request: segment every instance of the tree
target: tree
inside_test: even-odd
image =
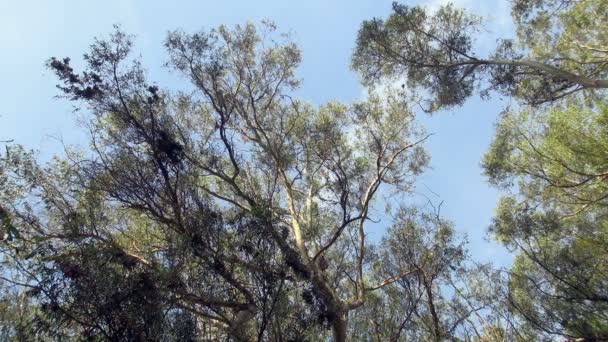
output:
[[[482,163],[490,182],[509,192],[500,200],[491,231],[496,238],[518,254],[507,279],[499,278],[494,285],[503,293],[508,307],[519,317],[513,323],[541,338],[551,339],[557,335],[586,340],[606,339],[606,269],[605,209],[607,194],[605,184],[605,127],[606,105],[602,97],[607,86],[607,42],[605,34],[608,6],[605,1],[574,1],[514,0],[512,10],[517,29],[517,40],[501,40],[494,53],[486,57],[476,56],[474,38],[479,31],[480,19],[450,5],[431,13],[422,8],[393,4],[393,12],[386,20],[376,19],[364,22],[359,32],[353,64],[368,85],[387,79],[404,77],[409,89],[428,95],[428,110],[460,105],[479,88],[484,96],[496,90],[520,100],[518,107],[506,109],[498,122],[495,138]]]
[[[275,248],[259,230],[263,226],[257,218],[239,214],[226,221],[202,199],[189,203],[184,219],[190,222],[188,231],[174,231],[179,228],[161,211],[142,211],[134,203],[128,204],[106,194],[103,181],[120,181],[111,177],[121,177],[122,187],[112,189],[120,196],[143,196],[142,201],[148,200],[152,209],[165,210],[167,201],[158,197],[162,191],[134,187],[129,183],[151,180],[131,178],[130,172],[140,175],[151,165],[132,158],[133,164],[124,163],[125,150],[102,169],[94,169],[94,160],[79,160],[77,165],[72,165],[69,158],[43,168],[39,167],[28,153],[13,146],[2,161],[3,173],[3,202],[11,206],[12,225],[18,227],[19,236],[6,245],[2,255],[11,278],[3,277],[9,288],[25,287],[27,296],[35,306],[32,331],[38,336],[45,333],[60,338],[83,335],[111,340],[139,339],[166,340],[171,336],[197,337],[196,331],[210,339],[218,338],[218,332],[226,331],[238,339],[245,323],[243,311],[248,313],[245,294],[253,296],[250,300],[261,307],[256,333],[264,334],[268,323],[266,317],[287,288],[281,286],[286,280],[283,263],[277,264]],[[256,293],[245,288],[240,283],[255,284]],[[106,153],[98,156],[104,163],[112,160]],[[202,329],[192,330],[191,325],[203,325]],[[149,186],[159,186],[154,181]]]
[[[466,240],[461,238],[454,230],[452,223],[440,217],[439,206],[431,209],[402,207],[395,211],[395,219],[387,234],[374,248],[372,265],[376,270],[376,277],[383,279],[401,269],[411,269],[409,277],[394,277],[381,283],[381,287],[370,296],[367,305],[354,313],[350,340],[383,341],[497,341],[529,341],[534,336],[521,325],[509,310],[502,295],[508,280],[488,265],[479,265],[472,262],[466,250]]]
[[[109,40],[95,40],[85,57],[86,70],[78,74],[67,59],[50,58],[48,65],[63,82],[58,86],[64,96],[88,111],[83,120],[90,137],[90,150],[67,151],[66,156],[46,166],[39,166],[33,155],[14,145],[2,156],[0,202],[4,217],[19,235],[3,251],[20,277],[6,280],[15,286],[29,287],[42,312],[39,320],[57,323],[58,328],[113,340],[167,338],[162,335],[183,336],[183,329],[197,330],[214,340],[227,335],[236,340],[277,340],[323,336],[322,326],[331,327],[335,341],[346,340],[348,313],[365,305],[367,296],[380,286],[372,282],[366,228],[381,186],[407,192],[415,176],[422,171],[428,159],[421,145],[427,137],[413,122],[414,116],[399,96],[370,96],[368,100],[348,106],[333,102],[316,108],[292,97],[291,92],[300,84],[294,73],[301,54],[292,41],[274,34],[275,27],[267,22],[258,28],[250,24],[230,30],[222,26],[214,30],[192,34],[173,32],[167,36],[168,66],[191,81],[195,91],[173,92],[148,82],[139,61],[128,63],[132,39],[117,29]],[[410,270],[396,270],[389,280],[407,276]]]
[[[440,286],[446,286],[458,270],[462,268],[465,258],[464,243],[457,241],[450,223],[431,213],[412,208],[399,208],[396,213],[393,225],[379,244],[375,251],[375,260],[373,264],[379,279],[391,279],[380,284],[380,291],[374,294],[374,301],[364,311],[355,314],[355,320],[360,320],[357,325],[361,331],[356,333],[359,339],[379,341],[394,341],[417,340],[442,341],[451,337],[454,330],[451,325],[457,318],[450,310],[447,298]],[[404,269],[410,270],[411,275],[407,277],[388,278],[391,274],[395,274]]]
[[[406,77],[403,91],[387,90],[381,97],[372,90],[366,100],[347,105],[333,101],[317,107],[293,97],[300,81],[295,75],[301,52],[288,36],[276,34],[274,25],[266,22],[189,34],[175,30],[167,35],[168,67],[191,83],[181,90],[166,89],[148,80],[139,60],[131,61],[132,39],[118,28],[108,39],[95,40],[84,57],[84,71],[76,72],[69,58],[50,58],[47,66],[59,77],[61,94],[83,112],[80,120],[89,137],[89,148],[70,148],[49,163],[39,163],[36,154],[8,141],[0,156],[0,335],[6,339],[75,340],[147,340],[324,341],[328,339],[490,341],[566,338],[600,340],[608,338],[606,198],[607,104],[601,97],[606,86],[606,24],[608,5],[598,0],[574,1],[514,0],[513,12],[518,28],[518,41],[501,41],[495,53],[484,59],[473,54],[479,19],[449,5],[429,14],[423,8],[395,5],[389,19],[363,22],[352,63],[371,87],[385,79]],[[504,111],[482,167],[493,184],[509,192],[500,200],[491,230],[496,238],[518,253],[511,270],[497,270],[470,261],[464,243],[438,211],[403,206],[385,212],[394,219],[382,239],[375,243],[367,236],[385,194],[407,194],[429,160],[421,144],[430,136],[415,124],[415,116],[404,96],[409,90],[428,95],[428,111],[461,104],[479,88],[484,96],[494,89],[522,100],[519,107]]]
[[[605,124],[608,113],[605,101],[595,102],[596,108],[586,108],[574,103],[542,112],[524,111],[519,113],[505,112],[497,128],[496,136],[483,162],[486,173],[494,184],[509,187],[515,182],[518,193],[500,199],[492,229],[497,238],[508,246],[520,251],[511,271],[511,303],[535,327],[548,333],[559,334],[574,338],[603,339],[608,335],[608,293],[605,285],[608,280],[606,250],[608,243],[606,232],[606,199],[608,195],[604,177],[607,140]]]
[[[428,110],[460,105],[480,87],[484,87],[482,94],[487,94],[493,90],[518,97],[526,103],[534,105],[549,103],[573,94],[582,93],[591,96],[608,87],[608,60],[606,39],[602,32],[606,30],[608,11],[605,1],[597,0],[574,1],[516,0],[513,4],[513,15],[517,26],[518,40],[501,40],[493,54],[480,58],[475,52],[475,34],[480,31],[481,19],[451,5],[443,6],[433,14],[420,7],[409,7],[394,2],[393,13],[385,20],[375,18],[363,23],[358,35],[356,48],[353,58],[353,67],[360,72],[364,81],[369,84],[383,78],[404,76],[409,87],[427,90],[429,97]]]

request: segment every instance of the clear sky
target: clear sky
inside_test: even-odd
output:
[[[76,127],[70,103],[53,98],[57,94],[55,77],[43,67],[45,60],[52,56],[61,57],[70,56],[76,65],[94,37],[109,34],[113,24],[120,24],[125,31],[136,35],[136,51],[141,54],[151,80],[155,81],[162,87],[179,88],[182,80],[171,75],[161,66],[167,59],[162,43],[168,30],[179,29],[190,32],[223,24],[229,25],[269,19],[276,23],[280,31],[292,33],[303,52],[303,62],[299,70],[303,85],[297,95],[317,105],[332,99],[347,103],[361,98],[365,92],[358,81],[357,75],[349,69],[350,58],[360,22],[373,17],[385,17],[391,10],[391,0],[334,0],[280,1],[228,0],[218,1],[198,0],[148,1],[112,0],[97,1],[65,0],[2,0],[0,6],[0,140],[10,139],[40,151],[44,157],[61,151],[56,138],[61,137],[67,143],[84,144],[83,135]],[[496,118],[506,101],[495,96],[489,101],[472,98],[463,107],[421,118],[429,132],[435,133],[427,145],[431,155],[431,169],[417,181],[417,194],[412,200],[424,203],[429,196],[435,202],[443,201],[441,214],[455,223],[457,230],[468,235],[470,253],[477,261],[493,261],[502,265],[509,265],[511,258],[501,246],[485,241],[486,229],[491,219],[498,195],[481,175],[480,158],[490,143]],[[509,0],[454,0],[455,4],[486,18],[484,37],[478,44],[481,52],[490,49],[496,38],[512,36]],[[410,5],[422,4],[433,8],[450,1],[438,0],[406,1]]]

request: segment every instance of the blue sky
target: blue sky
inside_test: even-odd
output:
[[[61,150],[57,137],[71,144],[84,144],[83,135],[76,126],[70,103],[53,98],[57,94],[55,77],[44,68],[44,61],[52,56],[70,56],[76,62],[95,36],[103,36],[110,32],[113,24],[120,24],[125,31],[136,35],[136,49],[142,56],[151,78],[161,86],[179,88],[182,80],[170,74],[161,65],[167,60],[162,44],[167,31],[179,28],[189,32],[222,24],[231,25],[265,19],[273,20],[281,31],[291,32],[303,51],[303,61],[298,74],[304,81],[298,96],[317,105],[333,99],[347,103],[361,98],[365,91],[360,85],[356,74],[349,69],[350,57],[360,23],[375,16],[384,17],[390,12],[392,0],[361,0],[255,1],[251,0],[229,1],[147,1],[109,0],[94,2],[75,0],[36,1],[30,0],[12,1],[0,1],[0,45],[2,49],[0,68],[0,140],[11,139],[37,150],[45,157]],[[425,195],[437,202],[443,201],[442,214],[454,222],[458,231],[468,234],[469,250],[475,259],[508,265],[511,258],[502,247],[484,240],[498,196],[481,175],[480,158],[491,142],[495,118],[507,101],[495,96],[487,102],[474,97],[461,108],[421,118],[429,132],[435,133],[427,145],[431,155],[431,169],[419,179],[414,201],[425,202]],[[489,50],[496,38],[513,36],[508,0],[455,0],[455,4],[485,18],[484,37],[479,43],[480,51]],[[449,1],[439,0],[404,1],[409,5],[421,4],[434,8]]]

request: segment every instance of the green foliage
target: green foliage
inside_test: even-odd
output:
[[[393,7],[394,13],[385,20],[375,19],[364,22],[359,32],[356,49],[353,58],[353,67],[361,73],[365,83],[370,84],[386,77],[392,78],[405,77],[408,87],[424,87],[431,95],[429,110],[434,110],[441,106],[451,106],[460,105],[474,90],[475,78],[470,76],[472,70],[445,67],[458,59],[460,55],[465,56],[471,53],[472,45],[471,35],[476,32],[479,18],[456,8],[451,4],[440,8],[433,16],[420,7],[409,7],[395,3]],[[433,65],[438,65],[437,69],[429,67]]]
[[[582,94],[589,99],[596,98],[608,85],[607,38],[605,34],[608,15],[608,7],[603,0],[568,1],[518,0],[513,2],[513,13],[517,26],[518,40],[499,40],[494,52],[487,56],[480,56],[476,53],[475,39],[482,30],[479,18],[449,4],[441,7],[435,13],[423,7],[411,7],[393,3],[393,13],[385,20],[377,18],[363,22],[358,35],[356,47],[352,62],[353,68],[360,72],[365,83],[375,83],[384,79],[404,78],[409,90],[422,95],[427,99],[427,111],[433,111],[445,107],[460,105],[479,88],[484,96],[494,91],[519,98],[528,104],[537,105],[548,103],[576,94]]]
[[[47,66],[57,74],[64,97],[88,109],[83,119],[89,129],[90,150],[81,151],[66,150],[65,155],[41,166],[33,154],[16,145],[0,161],[0,204],[21,235],[14,249],[1,251],[12,274],[2,280],[19,291],[30,287],[40,331],[68,341],[76,334],[99,340],[179,340],[178,335],[201,340],[325,340],[331,331],[337,341],[346,338],[348,313],[365,305],[371,274],[366,250],[368,213],[376,208],[375,198],[381,186],[409,192],[415,176],[421,173],[429,160],[421,145],[428,136],[414,123],[414,114],[402,99],[396,95],[377,96],[349,105],[333,102],[317,107],[293,98],[292,93],[299,83],[294,72],[301,59],[298,47],[285,36],[277,36],[271,23],[253,24],[190,34],[170,32],[165,43],[171,69],[190,80],[195,91],[176,94],[148,82],[140,62],[128,62],[131,45],[130,37],[117,29],[107,40],[96,40],[85,57],[85,71],[76,73],[69,58],[50,58]]]
[[[475,43],[482,20],[448,4],[435,12],[394,3],[391,16],[362,23],[352,66],[361,73],[364,83],[373,88],[378,82],[405,78],[402,91],[370,92],[366,99],[348,105],[333,101],[316,107],[292,96],[300,82],[295,73],[302,53],[287,35],[277,35],[273,23],[218,28],[191,34],[175,31],[167,35],[168,68],[189,80],[192,87],[178,92],[150,83],[139,61],[130,62],[131,37],[117,29],[107,40],[95,40],[85,58],[84,72],[75,71],[69,58],[50,58],[47,66],[58,76],[63,96],[88,110],[83,120],[89,129],[89,148],[82,151],[70,150],[42,166],[34,153],[12,144],[0,158],[0,260],[1,266],[0,339],[12,340],[146,340],[324,341],[328,340],[425,341],[526,341],[562,337],[600,340],[608,338],[608,215],[608,102],[601,97],[607,87],[608,4],[600,0],[569,1],[514,0],[513,15],[517,25],[518,40],[500,40],[493,54],[478,58]],[[522,105],[504,110],[481,166],[491,183],[509,192],[500,200],[490,229],[494,237],[518,254],[509,271],[473,264],[450,222],[440,217],[438,206],[431,211],[399,206],[390,227],[377,245],[368,238],[372,213],[378,210],[377,196],[384,191],[408,193],[430,160],[422,145],[429,136],[418,125],[405,95],[425,95],[427,111],[463,104],[476,91],[498,91],[521,100]]]
[[[606,228],[608,138],[606,127],[608,111],[603,96],[608,85],[607,31],[608,5],[602,0],[569,1],[515,0],[511,5],[517,31],[517,40],[500,40],[494,53],[482,58],[476,54],[475,39],[479,32],[480,20],[449,4],[433,12],[421,7],[410,7],[395,3],[388,18],[365,21],[361,26],[352,65],[369,85],[388,79],[404,78],[408,90],[427,99],[427,110],[460,105],[479,88],[484,96],[495,90],[517,98],[522,105],[506,109],[500,117],[492,144],[481,163],[490,182],[508,192],[499,202],[491,231],[495,238],[518,253],[508,280],[499,277],[496,284],[506,299],[508,310],[518,316],[506,326],[519,328],[527,332],[516,338],[534,335],[539,339],[562,335],[567,337],[600,340],[607,337],[606,286]],[[484,332],[506,331],[499,327],[484,326]]]
[[[536,328],[542,331],[577,337],[600,338],[607,333],[606,317],[608,308],[604,299],[608,295],[605,285],[608,280],[608,273],[605,249],[608,244],[606,225],[606,187],[605,176],[608,138],[605,127],[608,111],[604,101],[598,101],[593,109],[572,103],[561,107],[556,106],[545,111],[524,110],[519,113],[506,112],[499,122],[495,139],[483,160],[485,171],[492,182],[506,187],[516,185],[517,195],[503,198],[499,203],[492,231],[497,239],[519,252],[511,272],[511,304]]]
[[[577,103],[568,104],[563,107],[554,107],[541,112],[531,110],[524,110],[518,113],[505,112],[499,122],[494,140],[482,163],[486,173],[492,183],[499,185],[509,185],[516,179],[520,180],[519,192],[528,199],[530,205],[542,204],[553,207],[564,215],[568,215],[593,209],[602,205],[607,189],[605,179],[608,136],[606,132],[606,121],[608,117],[608,108],[605,101],[596,101],[594,108],[585,107]]]
[[[2,240],[6,240],[10,242],[11,241],[16,238],[19,238],[19,233],[16,227],[13,225],[8,213],[4,209],[0,207],[0,232],[2,232]]]

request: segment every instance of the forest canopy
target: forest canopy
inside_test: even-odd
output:
[[[436,9],[395,3],[388,18],[371,18],[360,25],[351,63],[370,92],[365,98],[348,104],[335,101],[316,106],[296,96],[301,80],[296,75],[303,55],[295,41],[267,21],[193,32],[173,31],[165,36],[166,66],[184,81],[178,90],[153,82],[133,51],[133,38],[119,27],[93,42],[76,64],[70,57],[50,57],[45,64],[57,77],[59,96],[79,109],[88,145],[70,146],[47,163],[18,142],[1,141],[0,172],[0,339],[24,341],[328,341],[608,341],[608,164],[608,105],[604,98],[608,84],[608,3],[601,0],[512,0],[512,14],[517,30],[517,39],[497,41],[494,53],[480,57],[475,42],[483,33],[481,18],[449,4]],[[474,96],[490,97],[499,94],[513,99],[511,106],[501,109],[491,146],[480,161],[487,181],[502,192],[488,233],[516,256],[509,269],[479,262],[467,251],[467,240],[441,212],[441,202],[418,206],[396,199],[387,208],[384,197],[408,198],[431,160],[424,144],[431,138],[418,117],[461,105]],[[379,240],[370,237],[379,214],[391,221]],[[404,80],[403,87],[385,88],[394,79]]]

